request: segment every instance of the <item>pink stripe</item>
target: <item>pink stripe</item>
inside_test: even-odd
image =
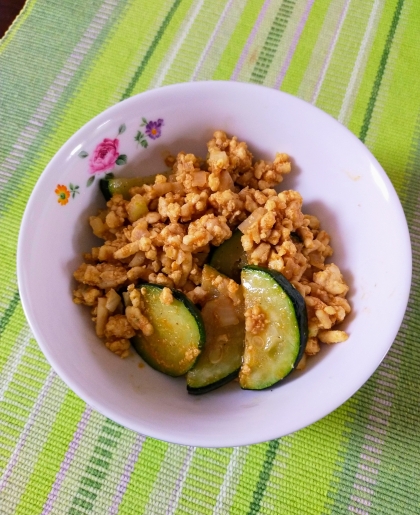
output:
[[[241,70],[247,55],[254,40],[264,17],[268,8],[271,3],[271,0],[266,0],[260,12],[256,22],[246,43],[236,66],[231,76],[231,80],[236,80]]]
[[[15,449],[4,474],[0,482],[0,492],[6,488],[9,479],[18,460],[23,447],[25,444],[29,434],[40,410],[47,394],[52,384],[53,380],[57,375],[51,370],[48,376],[29,418],[27,422],[21,437],[17,446]]]
[[[304,27],[307,21],[310,12],[314,3],[314,0],[308,0],[308,1],[303,14],[299,22],[297,29],[295,33],[290,47],[283,65],[275,83],[275,88],[279,89],[282,83],[296,49],[299,40]]]
[[[131,452],[127,460],[125,468],[118,484],[116,493],[109,511],[109,515],[115,515],[118,513],[120,504],[123,497],[125,493],[132,473],[135,465],[139,457],[144,442],[146,437],[142,435],[138,435],[134,444]]]
[[[60,469],[56,476],[53,486],[43,507],[42,515],[46,515],[50,513],[57,498],[63,482],[73,460],[75,454],[78,448],[88,422],[92,413],[92,408],[87,406],[78,424],[72,440],[69,445],[69,447],[61,464]]]
[[[341,28],[351,0],[347,0],[344,4],[333,36],[330,43],[328,50],[327,55],[324,61],[322,69],[317,82],[311,102],[311,103],[315,103],[317,98],[323,81],[325,76],[326,70],[329,64],[333,50],[337,41]]]

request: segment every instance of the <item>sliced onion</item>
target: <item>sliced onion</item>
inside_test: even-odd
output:
[[[125,307],[132,306],[132,301],[131,301],[129,292],[123,292],[122,294]]]
[[[238,228],[244,235],[248,229],[254,224],[258,222],[267,212],[267,210],[266,209],[262,207],[258,207],[251,215],[238,226]]]
[[[106,309],[111,312],[114,312],[118,306],[121,300],[121,298],[117,292],[113,289],[110,289],[106,295]]]
[[[157,195],[158,196],[162,196],[171,191],[173,191],[173,187],[174,183],[166,182],[164,183],[158,183],[153,185],[153,190]]]
[[[239,324],[239,320],[236,314],[234,306],[231,300],[225,296],[221,296],[214,300],[214,314],[219,326],[224,327],[235,325]]]
[[[133,267],[138,266],[142,266],[144,263],[146,258],[145,257],[145,253],[142,251],[138,251],[134,256],[130,262],[129,261],[128,267],[132,268]]]
[[[177,182],[173,182],[172,185],[172,190],[174,193],[183,194],[184,192],[184,188],[182,183]]]
[[[223,191],[228,190],[235,191],[235,188],[233,180],[231,176],[228,171],[224,170],[220,173],[219,179],[220,177],[220,180],[219,191]]]
[[[195,187],[202,187],[206,186],[208,173],[204,171],[200,171],[198,172],[193,172],[192,177],[192,186]]]
[[[109,315],[109,311],[106,307],[107,300],[106,297],[100,297],[98,300],[97,312],[96,325],[96,333],[98,337],[103,337],[105,332],[105,327],[107,323]]]
[[[127,209],[128,217],[131,223],[135,222],[143,216],[149,212],[146,200],[139,194],[135,194],[132,198],[128,205],[127,204]]]

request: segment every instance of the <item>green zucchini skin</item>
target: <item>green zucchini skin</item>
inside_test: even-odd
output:
[[[155,329],[151,336],[146,336],[139,332],[131,341],[133,346],[139,355],[153,368],[167,375],[177,377],[185,374],[195,363],[206,341],[206,335],[201,313],[189,299],[182,293],[176,290],[172,290],[174,301],[171,305],[161,304],[159,297],[164,287],[160,285],[150,284],[143,284],[138,288],[146,288],[146,293],[143,297],[145,305],[145,315]],[[187,354],[190,350],[198,351],[198,355],[193,355],[187,358]]]
[[[246,254],[242,247],[241,238],[243,234],[239,229],[236,229],[230,238],[224,242],[218,247],[216,247],[211,256],[209,264],[211,266],[226,276],[240,283],[240,275],[241,269],[247,262]]]
[[[150,185],[154,184],[157,173],[153,175],[139,177],[126,178],[122,177],[107,177],[100,179],[99,184],[100,189],[106,201],[110,200],[114,194],[121,194],[125,200],[130,200],[129,190],[133,187],[137,186]],[[171,172],[167,171],[160,174],[168,177]]]
[[[110,179],[100,179],[99,184],[99,186],[100,190],[106,201],[109,201],[112,197],[112,196],[109,185],[110,181]]]
[[[236,307],[231,305],[237,317],[238,323],[223,327],[217,322],[219,321],[214,303],[230,301],[212,285],[212,281],[220,277],[228,279],[209,265],[205,265],[203,269],[203,277],[202,284],[208,284],[206,290],[211,298],[203,308],[202,315],[207,336],[206,345],[194,366],[187,374],[187,390],[189,394],[197,395],[210,392],[226,384],[237,377],[240,369],[245,338],[244,309],[243,299]],[[212,360],[216,352],[216,362]]]
[[[296,337],[294,352],[294,356],[292,362],[286,363],[280,374],[276,377],[260,381],[255,384],[249,384],[246,377],[240,373],[240,384],[242,389],[263,389],[268,388],[280,382],[292,372],[302,357],[304,353],[308,337],[308,325],[306,305],[303,297],[285,277],[279,272],[266,268],[250,265],[243,267],[242,280],[244,285],[244,274],[251,272],[258,274],[265,274],[266,277],[270,278],[281,288],[288,298],[293,311],[290,315],[292,320],[294,314],[294,319],[298,333]],[[247,343],[251,340],[252,336],[247,333],[244,358],[247,351]],[[288,309],[284,301],[281,309]],[[268,298],[271,292],[267,292],[264,296]],[[261,369],[261,362],[257,364]],[[244,287],[246,298],[246,288]],[[244,369],[244,364],[240,370]]]
[[[227,384],[238,377],[239,372],[241,368],[238,368],[230,374],[217,381],[202,387],[196,387],[194,388],[187,385],[187,390],[189,394],[194,395],[199,395],[211,392]]]

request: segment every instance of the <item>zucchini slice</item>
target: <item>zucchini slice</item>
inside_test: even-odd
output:
[[[306,306],[303,297],[282,274],[272,270],[255,266],[245,266],[242,270],[241,275],[245,301],[245,310],[257,307],[263,317],[260,332],[246,331],[244,356],[239,378],[241,388],[246,389],[258,390],[270,387],[284,378],[292,371],[302,357],[308,337],[308,327]]]
[[[201,314],[191,301],[181,292],[173,290],[172,294],[174,299],[172,303],[168,305],[161,302],[160,297],[163,286],[152,284],[141,284],[144,307],[144,313],[155,330],[149,337],[139,332],[131,341],[138,354],[153,368],[163,373],[174,377],[184,375],[195,363],[205,342],[206,337],[203,320]]]
[[[223,274],[239,283],[240,281],[240,274],[241,270],[247,263],[247,259],[245,251],[243,249],[241,241],[242,233],[238,228],[233,233],[231,237],[214,250],[209,263],[211,266]]]
[[[210,299],[201,310],[207,337],[206,344],[195,365],[187,374],[187,391],[191,394],[204,394],[224,385],[237,377],[241,364],[245,338],[244,311],[244,305],[243,300],[235,306],[229,297],[223,295],[223,286],[219,292],[216,287],[212,286],[212,282],[219,277],[226,280],[226,276],[217,272],[214,268],[205,265],[203,271],[203,279],[202,284],[207,285]]]
[[[142,177],[125,178],[123,177],[112,177],[100,179],[99,185],[102,193],[106,201],[110,200],[114,194],[121,194],[125,200],[130,200],[129,191],[132,187],[146,185],[144,184],[150,185],[155,183],[156,174]],[[171,172],[167,171],[160,174],[168,177]]]

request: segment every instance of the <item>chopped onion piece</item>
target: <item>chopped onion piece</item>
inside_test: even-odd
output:
[[[121,300],[121,298],[117,292],[113,289],[110,289],[106,295],[106,309],[110,312],[114,312],[118,306]]]
[[[182,183],[174,182],[170,184],[172,184],[172,190],[174,193],[183,194],[184,192],[184,188]]]
[[[132,306],[132,302],[130,297],[130,293],[128,292],[123,292],[122,294],[125,307]]]
[[[96,333],[98,337],[103,337],[105,332],[105,327],[107,323],[109,315],[109,311],[106,307],[107,300],[106,297],[100,297],[98,300],[97,312],[96,323]]]
[[[228,297],[221,296],[214,300],[214,314],[216,319],[221,327],[236,325],[240,322],[236,314],[234,306],[232,302]]]
[[[219,179],[220,177],[220,182],[219,191],[223,191],[228,190],[235,191],[235,188],[233,180],[231,176],[228,171],[224,170],[220,173]]]
[[[266,208],[260,207],[259,207],[245,220],[238,226],[238,228],[244,235],[246,232],[253,224],[258,222],[267,212]]]
[[[164,182],[166,183],[158,183],[153,185],[153,190],[157,195],[158,196],[162,196],[171,191],[173,191],[173,188],[174,184],[169,182]]]
[[[128,217],[131,223],[136,221],[143,216],[149,212],[148,208],[147,203],[143,197],[139,194],[135,194],[132,198],[128,205],[127,204],[127,209]]]
[[[208,173],[204,171],[200,171],[198,172],[193,172],[192,177],[192,186],[195,187],[202,187],[206,186]]]

